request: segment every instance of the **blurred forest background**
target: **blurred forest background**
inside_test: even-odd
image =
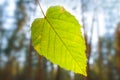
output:
[[[54,65],[43,57],[37,54],[33,48],[31,44],[31,40],[30,33],[31,33],[30,28],[32,21],[37,17],[41,17],[43,16],[40,11],[37,0],[0,0],[0,80],[120,80],[120,0],[41,0],[40,2],[44,11],[45,12],[50,5],[61,5],[63,6],[75,16],[83,26],[83,34],[85,38],[86,42],[87,48],[86,54],[88,58],[88,65],[87,70],[88,76],[86,79],[84,76],[68,71],[65,70],[61,68],[56,65]]]

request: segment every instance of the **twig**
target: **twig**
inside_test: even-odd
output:
[[[37,0],[39,6],[42,13],[44,17],[46,17],[43,10],[39,1],[40,0]]]

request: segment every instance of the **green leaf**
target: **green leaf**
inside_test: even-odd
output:
[[[39,18],[35,19],[33,23],[32,22],[31,33],[32,39],[32,43],[34,47],[38,53],[44,56],[52,62],[59,65],[60,66],[65,69],[70,70],[76,73],[79,73],[85,76],[87,76],[86,73],[86,63],[87,61],[85,51],[86,50],[85,43],[84,39],[80,30],[81,26],[75,18],[75,17],[65,10],[63,7],[59,6],[53,6],[48,9],[45,17],[43,18]]]

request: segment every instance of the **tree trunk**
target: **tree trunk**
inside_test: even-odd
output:
[[[37,75],[36,80],[42,80],[41,77],[41,71],[42,73],[41,68],[42,60],[42,56],[38,55],[38,60],[37,71]]]
[[[103,70],[102,66],[103,62],[102,59],[103,61],[102,52],[102,40],[103,39],[99,38],[98,45],[98,51],[99,55],[98,60],[99,74],[99,80],[103,80],[103,79],[102,76],[103,78],[102,73],[102,68]]]
[[[58,65],[57,75],[56,76],[56,80],[61,80],[61,79],[60,76],[61,78],[60,74],[61,76],[61,71],[59,66]]]
[[[27,79],[25,80],[32,80],[32,54],[33,48],[31,44],[31,39],[30,41],[30,45],[28,46],[29,48],[27,52],[26,53],[26,60],[27,58],[26,62],[27,66],[26,64],[26,68],[25,71],[26,69],[26,74],[25,74]]]
[[[119,76],[119,80],[120,80],[120,23],[119,23],[115,33],[115,46],[116,54],[116,58],[117,70]]]

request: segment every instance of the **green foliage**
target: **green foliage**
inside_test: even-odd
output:
[[[86,48],[85,46],[85,42],[83,38],[82,34],[80,30],[81,26],[80,25],[73,15],[72,15],[63,8],[64,7],[58,6],[53,6],[48,9],[45,17],[43,18],[38,18],[33,21],[31,29],[32,43],[34,47],[38,53],[44,56],[52,62],[56,64],[57,64],[63,68],[68,69],[66,70],[71,70],[76,73],[79,73],[85,76],[86,76],[86,63],[87,61],[85,52]]]

